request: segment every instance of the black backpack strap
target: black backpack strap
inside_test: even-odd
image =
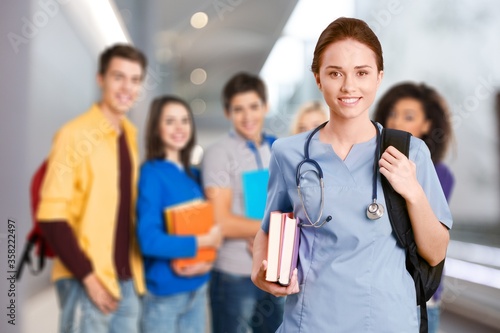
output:
[[[385,177],[381,177],[381,180],[390,221],[398,242],[402,247],[407,248],[413,239],[411,224],[407,211],[406,202],[402,196],[397,193],[389,182]],[[381,135],[381,145],[380,154],[382,155],[389,146],[393,146],[408,157],[411,137],[411,134],[407,132],[391,129],[387,129],[383,128]]]
[[[45,265],[45,241],[41,241],[39,258],[38,263],[38,268],[34,267],[31,254],[35,247],[41,235],[34,233],[27,241],[22,254],[21,259],[19,262],[18,267],[16,271],[16,280],[20,280],[25,265],[27,264],[32,274],[35,275],[39,274],[43,269]]]
[[[410,220],[407,209],[406,202],[402,196],[394,190],[390,183],[385,177],[381,177],[381,180],[390,222],[398,242],[401,247],[405,248],[406,252],[406,266],[412,266],[417,269],[410,269],[416,288],[417,298],[417,304],[420,303],[420,333],[428,333],[428,319],[425,299],[425,291],[419,268],[419,263],[417,255],[416,246]],[[380,154],[382,155],[389,146],[393,146],[407,157],[409,157],[411,134],[407,132],[391,129],[383,128],[381,136],[381,145]],[[419,302],[418,300],[424,300]]]
[[[428,333],[428,319],[427,308],[426,306],[424,286],[421,278],[419,274],[418,278],[418,282],[417,282],[420,286],[420,291],[418,289],[417,292],[420,292],[420,296],[419,296],[421,300],[423,300],[420,305],[420,333]]]
[[[20,260],[16,271],[16,280],[20,280],[25,265],[30,265],[31,267],[31,256],[30,254],[33,249],[35,242],[30,239],[28,239],[26,243]]]
[[[412,268],[408,270],[412,276],[414,283],[416,291],[417,303],[420,307],[420,333],[428,333],[428,316],[427,311],[426,302],[429,297],[426,297],[425,288],[423,280],[422,271],[420,268],[420,264],[416,247],[416,244],[413,239],[410,245],[406,252],[406,266]]]

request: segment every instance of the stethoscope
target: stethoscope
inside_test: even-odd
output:
[[[303,222],[299,224],[302,227],[313,227],[317,228],[321,227],[332,219],[332,215],[328,215],[322,222],[321,218],[323,214],[324,204],[324,189],[323,172],[318,162],[309,157],[309,147],[312,137],[328,123],[327,121],[316,128],[307,138],[304,148],[304,159],[298,164],[296,172],[296,180],[298,195],[300,200],[309,224]],[[303,200],[301,192],[300,179],[304,175],[308,172],[314,172],[318,176],[320,183],[321,193],[320,212],[317,219],[313,222],[309,215]],[[372,121],[372,123],[376,129],[377,136],[373,167],[373,173],[372,202],[367,206],[366,215],[370,220],[376,220],[383,216],[384,212],[383,204],[377,203],[377,189],[378,169],[377,171],[378,160],[380,153],[380,131],[376,123]],[[316,169],[308,170],[301,175],[301,169],[304,164],[310,164]]]

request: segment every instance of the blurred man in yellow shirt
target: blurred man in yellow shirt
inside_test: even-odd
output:
[[[61,308],[60,332],[75,332],[75,324],[79,322],[79,332],[138,332],[139,311],[139,296],[144,290],[142,264],[135,238],[134,225],[138,152],[135,127],[127,120],[126,115],[138,97],[145,76],[146,58],[140,51],[128,45],[119,44],[108,48],[101,54],[97,81],[102,93],[100,101],[92,106],[88,111],[65,124],[55,136],[42,189],[37,217],[44,236],[57,255],[52,269]],[[81,307],[81,317],[75,318],[75,310],[78,303]]]

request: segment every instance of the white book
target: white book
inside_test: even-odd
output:
[[[268,263],[266,273],[266,281],[277,282],[278,280],[279,264],[279,260],[281,249],[281,239],[282,227],[284,220],[280,211],[271,212],[270,217],[268,239],[268,244],[267,261]]]
[[[300,229],[297,222],[295,218],[293,218],[293,213],[285,216],[284,226],[282,234],[282,240],[278,281],[282,285],[289,285],[292,274],[297,264],[297,259],[299,242],[300,234]]]

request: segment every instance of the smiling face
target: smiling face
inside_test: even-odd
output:
[[[378,71],[375,54],[369,47],[364,44],[352,39],[347,39],[335,42],[327,46],[322,55],[318,73],[315,76],[317,84],[323,95],[325,100],[329,107],[332,121],[337,121],[355,118],[368,115],[369,108],[372,104],[383,76],[383,71]]]
[[[97,80],[102,92],[101,106],[104,111],[109,113],[113,116],[122,116],[128,112],[135,102],[139,94],[141,86],[143,73],[141,65],[137,62],[119,57],[115,57],[110,60],[106,73],[98,75]]]
[[[160,137],[163,143],[166,153],[167,159],[171,159],[178,160],[179,152],[186,147],[192,136],[192,124],[188,110],[181,104],[177,103],[169,103],[164,106],[160,117],[159,130]]]
[[[421,102],[413,98],[405,98],[398,100],[387,116],[386,127],[410,132],[415,137],[421,138],[428,133],[432,122],[427,118]]]
[[[247,140],[258,142],[260,141],[262,131],[264,123],[265,116],[268,110],[267,106],[255,91],[241,92],[233,96],[229,104],[229,108],[226,111],[226,116],[232,123],[236,132]]]

